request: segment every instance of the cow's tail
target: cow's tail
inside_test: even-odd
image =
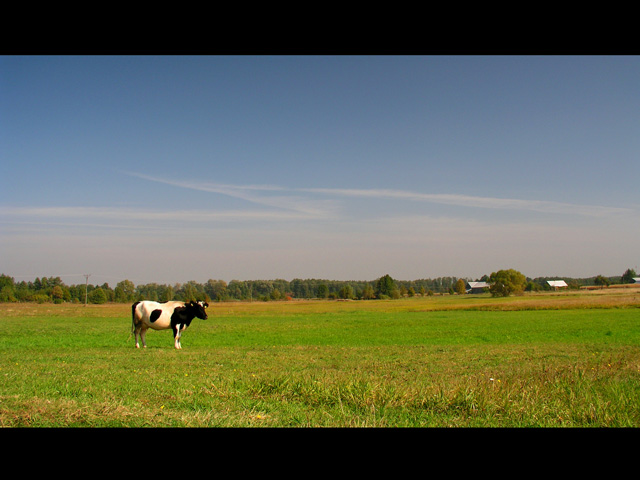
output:
[[[132,319],[131,330],[131,334],[133,334],[135,330],[135,321],[136,307],[142,302],[137,302],[132,305]],[[130,334],[129,339],[131,336]]]

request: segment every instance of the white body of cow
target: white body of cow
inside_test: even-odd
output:
[[[189,326],[193,318],[207,319],[205,310],[208,305],[206,302],[191,302],[187,303],[178,301],[173,301],[162,303],[151,301],[141,301],[132,305],[132,332],[135,333],[135,347],[140,349],[139,336],[142,341],[142,346],[146,349],[146,331],[150,328],[154,330],[159,330],[172,329],[174,334],[174,345],[176,349],[182,349],[180,341],[182,332]]]

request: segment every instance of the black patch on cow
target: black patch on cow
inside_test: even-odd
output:
[[[162,310],[160,309],[155,309],[157,310],[153,310],[150,315],[150,322],[152,323],[156,321],[161,315],[162,314]]]
[[[177,334],[177,325],[181,325],[181,329],[186,329],[190,324],[194,317],[193,315],[190,315],[190,313],[186,307],[176,307],[171,317],[171,327],[175,338]]]
[[[171,326],[174,327],[178,324],[189,326],[191,322],[195,316],[185,307],[176,307],[171,317]]]
[[[175,337],[177,331],[176,326],[180,324],[182,329],[186,329],[191,324],[192,320],[196,317],[203,319],[207,319],[207,315],[203,307],[193,302],[184,304],[186,306],[176,307],[171,317],[171,326]]]

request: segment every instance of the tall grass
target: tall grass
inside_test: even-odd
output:
[[[128,305],[79,306],[65,305],[0,305],[0,426],[43,427],[541,427],[640,427],[640,309],[632,296],[624,301],[604,296],[596,306],[589,297],[570,306],[549,296],[533,296],[499,302],[487,297],[448,297],[375,302],[293,302],[213,304],[208,321],[195,320],[183,337],[183,351],[174,351],[169,332],[149,332],[147,350],[135,350],[130,335],[130,310]]]

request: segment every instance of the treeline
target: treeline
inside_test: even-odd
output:
[[[127,303],[143,300],[152,300],[162,302],[173,300],[203,300],[208,302],[221,301],[271,301],[297,299],[345,299],[364,300],[461,293],[460,283],[473,280],[468,278],[454,277],[441,277],[408,281],[392,279],[388,274],[373,281],[341,281],[321,279],[265,280],[229,281],[209,279],[205,284],[193,281],[171,285],[152,283],[136,285],[128,280],[121,281],[113,288],[107,283],[100,285],[86,284],[67,285],[58,277],[43,277],[30,281],[16,282],[11,276],[0,274],[0,302],[81,303],[101,304],[110,302]],[[563,278],[572,289],[586,286],[631,283],[636,271],[629,269],[621,276],[605,277],[601,275],[581,279]],[[551,290],[546,281],[556,279],[560,277],[540,277],[533,279],[527,278],[525,291],[536,291]],[[487,275],[475,281],[489,281]]]
[[[451,290],[458,278],[448,277],[410,281],[396,281],[387,275],[375,281],[342,281],[319,279],[296,279],[289,281],[283,279],[267,280],[229,281],[209,279],[205,284],[192,281],[172,285],[153,283],[136,285],[128,280],[121,281],[113,288],[107,283],[100,285],[87,284],[67,285],[58,277],[43,277],[30,281],[17,282],[10,276],[4,274],[0,276],[0,302],[46,302],[61,303],[66,302],[100,304],[109,302],[126,303],[145,299],[163,302],[172,300],[239,301],[269,301],[293,299],[357,299],[396,298],[409,295],[424,295],[447,292]]]

